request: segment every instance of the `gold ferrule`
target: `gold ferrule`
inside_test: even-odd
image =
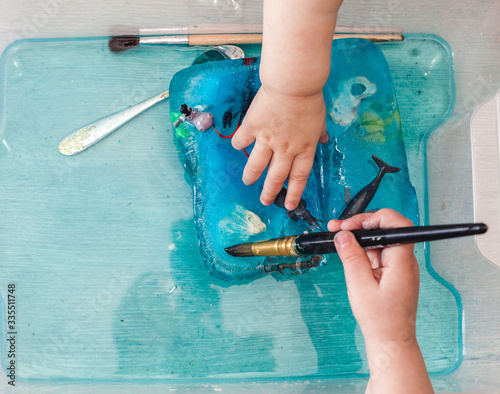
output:
[[[256,256],[284,256],[299,257],[300,255],[296,252],[295,247],[295,240],[297,236],[289,236],[289,237],[260,241],[253,243],[252,248],[252,253]]]

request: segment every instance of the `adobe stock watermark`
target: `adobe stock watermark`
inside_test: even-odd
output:
[[[383,8],[378,8],[372,7],[370,14],[370,24],[374,27],[381,27],[388,26],[392,21],[393,17],[398,15],[403,12],[403,7],[399,0],[389,0]]]
[[[406,347],[407,348],[416,345],[416,339],[412,334],[404,332],[399,335],[400,336],[393,341],[387,341],[377,345],[378,349],[378,353],[372,357],[371,362],[369,362],[370,372],[370,377],[375,379],[382,374],[389,368],[394,368],[394,360],[399,357]],[[409,317],[409,325],[416,326],[416,317]]]
[[[498,81],[499,80],[495,81],[495,75],[492,73],[486,75],[477,77],[471,84],[471,88],[467,90],[468,94],[462,101],[461,105],[456,109],[458,109],[457,113],[461,114],[473,111],[489,97],[493,95],[497,91],[498,87]]]
[[[68,347],[74,342],[74,339],[84,334],[88,327],[95,327],[101,322],[103,313],[106,313],[128,284],[126,278],[129,273],[125,267],[120,271],[117,270],[106,286],[97,291],[94,297],[90,298],[88,302],[83,304],[77,317],[73,322],[69,322],[67,326],[60,330],[52,336],[48,337],[48,341],[44,345],[40,352],[34,355],[31,360],[31,364],[35,367],[44,368],[55,364],[57,359],[66,352]],[[86,322],[85,328],[75,322]]]
[[[53,18],[59,14],[62,6],[69,2],[69,0],[40,0],[31,7],[35,10],[32,15],[24,16],[18,19],[11,20],[11,26],[17,26],[16,28],[6,33],[9,42],[13,42],[17,40],[35,38],[39,36],[41,30],[45,28]]]
[[[286,299],[285,289],[281,286],[277,286],[267,293],[263,292],[255,296],[253,307],[242,314],[238,315],[235,335],[241,338],[249,337],[257,332],[269,322],[272,321],[273,317],[278,313],[283,303]]]

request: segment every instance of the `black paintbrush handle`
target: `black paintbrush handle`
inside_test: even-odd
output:
[[[357,230],[353,230],[352,232],[359,243],[363,248],[379,248],[393,245],[432,241],[486,233],[488,227],[482,223],[469,223],[467,224],[456,224],[446,225],[424,226],[406,227],[391,229]],[[301,235],[297,236],[295,240],[295,249],[298,254],[303,255],[337,253],[333,240],[336,232],[320,232]]]

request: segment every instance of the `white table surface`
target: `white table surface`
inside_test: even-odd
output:
[[[438,34],[448,42],[454,52],[456,92],[456,104],[452,115],[428,139],[428,169],[440,168],[433,175],[429,187],[428,222],[433,224],[474,220],[473,181],[470,122],[472,112],[494,94],[500,87],[500,0],[457,1],[369,0],[345,0],[337,24],[349,26],[382,26],[403,28],[405,32]],[[262,23],[262,1],[248,0],[193,0],[187,1],[153,0],[132,2],[127,0],[2,0],[0,16],[0,53],[15,40],[27,38],[105,36],[137,27],[154,27],[214,23]],[[432,379],[437,392],[500,392],[500,311],[499,268],[482,257],[475,247],[474,241],[447,243],[431,250],[433,260],[444,261],[434,269],[440,274],[455,277],[454,285],[463,297],[465,314],[465,355],[463,364],[451,375]],[[311,380],[307,382],[256,383],[209,385],[192,385],[190,392],[268,392],[363,392],[366,382],[358,380],[338,380],[318,382]],[[168,385],[106,383],[99,386],[99,390],[122,393],[147,388],[147,392],[185,391],[188,387],[180,384]],[[86,392],[96,390],[96,385],[59,386],[37,382],[21,384],[25,392]],[[495,206],[493,198],[490,208],[498,218],[499,203]],[[5,373],[0,378],[1,391],[7,387]],[[452,250],[454,254],[453,267],[446,263]],[[498,163],[498,157],[485,157],[486,161]]]

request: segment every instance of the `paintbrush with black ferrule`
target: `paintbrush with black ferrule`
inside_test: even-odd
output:
[[[357,230],[351,231],[361,246],[366,249],[382,248],[395,245],[416,243],[482,234],[487,231],[487,226],[482,223],[470,223],[466,224],[456,224],[425,226],[405,227],[389,229]],[[297,257],[305,255],[337,253],[334,243],[335,232],[320,232],[316,233],[305,234],[241,244],[225,248],[226,252],[232,256],[239,257],[268,256],[286,256]]]
[[[263,35],[258,33],[250,34],[242,34],[236,33],[234,34],[201,34],[199,35],[191,34],[156,36],[119,36],[110,38],[108,43],[109,47],[112,52],[121,52],[143,45],[163,45],[186,46],[209,45],[221,45],[234,44],[238,45],[247,44],[262,44]],[[404,41],[403,34],[377,34],[337,33],[332,39],[353,38],[361,38],[376,42]]]

